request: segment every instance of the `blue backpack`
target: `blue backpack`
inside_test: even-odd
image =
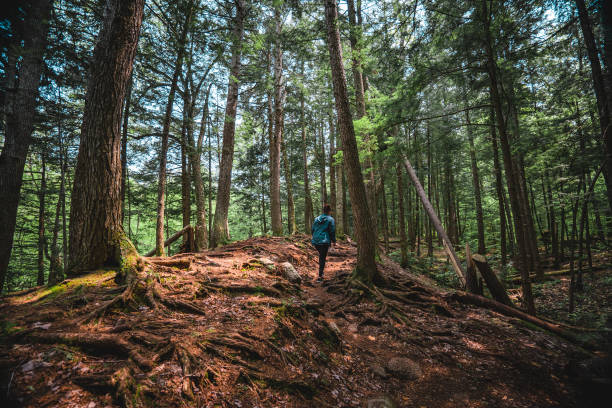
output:
[[[333,218],[329,215],[321,214],[314,221],[312,227],[312,244],[317,245],[322,245],[329,244],[336,241],[335,236],[335,223]]]

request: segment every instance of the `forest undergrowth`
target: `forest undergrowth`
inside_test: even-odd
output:
[[[316,284],[316,253],[305,234],[288,238],[257,237],[200,253],[179,254],[168,258],[146,258],[133,284],[116,285],[113,270],[101,270],[48,287],[41,287],[5,297],[0,305],[3,318],[0,351],[0,381],[3,406],[104,407],[108,406],[287,407],[385,406],[433,407],[597,407],[601,391],[591,379],[598,376],[584,368],[586,362],[602,357],[594,331],[589,339],[577,345],[515,317],[509,317],[489,309],[467,305],[454,291],[438,287],[433,280],[396,264],[384,255],[378,266],[387,283],[383,288],[348,284],[357,249],[350,242],[340,242],[330,254],[324,283]],[[288,261],[302,276],[301,285],[288,282],[281,272]],[[554,296],[554,284],[544,283],[541,289],[546,296]],[[609,279],[609,272],[598,272],[602,280]]]

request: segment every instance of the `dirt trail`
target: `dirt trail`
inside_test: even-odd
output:
[[[459,304],[442,295],[424,279],[413,276],[388,260],[380,268],[391,284],[374,297],[366,290],[345,285],[357,251],[350,243],[341,243],[329,254],[324,283],[316,283],[317,257],[306,236],[289,238],[255,238],[197,254],[182,254],[165,259],[148,258],[145,275],[128,302],[115,302],[123,289],[112,282],[113,271],[100,271],[53,287],[3,299],[0,310],[3,321],[3,340],[0,346],[0,394],[10,397],[0,405],[34,407],[52,406],[75,407],[136,406],[175,407],[360,407],[365,406],[436,407],[583,407],[565,369],[571,358],[584,358],[586,354],[564,340],[493,312]],[[291,284],[282,275],[282,262],[290,262],[302,276],[302,285]]]

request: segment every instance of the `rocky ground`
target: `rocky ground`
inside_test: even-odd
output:
[[[349,242],[340,243],[330,254],[324,283],[316,283],[317,256],[305,235],[288,238],[259,237],[197,254],[182,254],[169,258],[147,258],[136,282],[122,287],[114,283],[112,270],[103,270],[53,286],[5,297],[0,305],[2,336],[0,346],[0,405],[6,407],[106,407],[111,406],[196,407],[604,407],[609,401],[605,360],[592,341],[577,345],[523,321],[488,309],[471,306],[422,277],[402,269],[385,257],[379,267],[389,284],[373,289],[348,284],[357,249]],[[600,362],[600,373],[590,362]]]

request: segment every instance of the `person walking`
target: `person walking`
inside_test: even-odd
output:
[[[312,237],[311,241],[319,253],[319,269],[317,282],[322,282],[327,253],[330,247],[336,243],[335,230],[335,223],[334,219],[331,215],[331,207],[328,203],[323,206],[323,214],[322,214],[315,218],[311,229]]]

